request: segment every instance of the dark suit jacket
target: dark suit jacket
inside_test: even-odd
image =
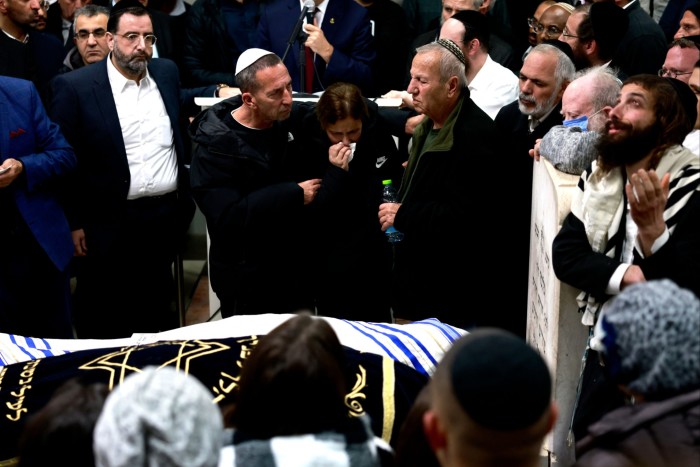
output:
[[[554,108],[544,121],[539,124],[531,134],[529,130],[528,117],[520,112],[517,100],[501,108],[495,119],[495,123],[499,140],[498,162],[505,164],[507,170],[499,172],[499,184],[510,194],[510,211],[518,218],[512,230],[510,255],[513,279],[506,279],[504,283],[512,284],[514,294],[520,294],[522,306],[526,308],[529,267],[530,223],[532,195],[533,169],[533,159],[527,152],[534,147],[536,139],[541,138],[554,126],[562,124],[561,102]],[[525,328],[525,315],[514,317],[518,320],[511,328],[524,336]]]
[[[33,81],[44,103],[46,103],[46,99],[49,81],[58,73],[61,67],[65,52],[60,41],[48,34],[32,30],[29,35],[29,41],[26,45],[4,34],[0,34],[0,75],[9,76]]]
[[[367,9],[352,0],[330,0],[321,27],[327,40],[334,46],[334,52],[328,64],[320,57],[316,57],[315,64],[318,74],[314,80],[314,92],[320,91],[330,84],[340,81],[349,82],[358,85],[366,95],[370,96],[373,85],[372,67],[375,59],[376,53]],[[271,0],[271,2],[263,5],[258,30],[258,47],[271,51],[283,58],[288,41],[301,12],[298,0]],[[290,73],[295,91],[304,90],[299,78],[299,64],[300,48],[297,41],[291,47],[284,62]]]
[[[75,169],[77,162],[74,152],[62,134],[57,124],[50,121],[34,85],[26,80],[0,76],[0,136],[0,163],[9,157],[20,160],[24,166],[24,172],[13,184],[3,190],[13,198],[18,210],[37,241],[47,254],[58,270],[65,271],[73,255],[73,245],[67,220],[57,195],[56,179],[64,177]]]
[[[627,32],[620,43],[610,65],[622,70],[627,77],[642,73],[656,74],[665,61],[667,46],[666,38],[663,31],[657,22],[653,19],[641,7],[638,0],[636,0],[625,9],[629,20],[629,24]]]
[[[51,83],[50,114],[61,127],[66,138],[73,146],[79,161],[78,178],[71,192],[70,203],[67,210],[72,230],[83,228],[87,219],[104,224],[118,224],[124,209],[130,183],[130,173],[118,115],[107,73],[108,56],[98,63],[56,77]],[[149,74],[156,82],[170,120],[178,162],[179,175],[178,186],[184,221],[189,226],[194,205],[189,192],[189,176],[184,164],[184,146],[179,124],[180,92],[177,68],[172,61],[165,59],[153,59],[148,66]]]

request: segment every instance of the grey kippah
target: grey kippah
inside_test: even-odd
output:
[[[612,376],[615,382],[623,384],[650,399],[661,399],[700,388],[700,299],[690,291],[679,287],[671,280],[663,279],[636,284],[625,289],[602,314],[599,321],[605,320],[596,330],[596,339],[604,343],[604,353],[611,357]],[[601,329],[605,330],[605,337],[600,336]]]
[[[223,422],[220,409],[213,401],[213,395],[198,379],[169,367],[147,367],[140,372],[131,374],[111,392],[107,399],[94,431],[94,448],[97,467],[160,466],[217,467],[222,445]]]
[[[483,427],[501,431],[511,431],[528,427],[540,419],[551,403],[551,377],[548,367],[539,353],[522,339],[504,330],[483,328],[475,330],[466,336],[464,345],[460,347],[451,367],[450,376],[454,393],[460,404],[469,417]]]

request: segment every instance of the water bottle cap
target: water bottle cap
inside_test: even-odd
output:
[[[392,184],[392,180],[390,179],[386,180],[383,180],[382,183],[384,185],[388,185]]]

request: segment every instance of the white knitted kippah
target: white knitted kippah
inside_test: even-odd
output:
[[[107,396],[103,410],[95,426],[93,443],[96,467],[160,466],[217,467],[222,445],[223,420],[220,409],[213,401],[213,394],[195,377],[178,371],[171,367],[146,367],[142,371],[131,374]]]
[[[273,53],[269,51],[259,48],[249,48],[242,53],[239,57],[236,65],[235,72],[236,75],[254,63],[261,58],[267,55],[272,55]]]

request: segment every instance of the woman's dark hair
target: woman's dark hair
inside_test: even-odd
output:
[[[325,129],[328,125],[349,117],[365,120],[368,118],[368,110],[360,89],[356,86],[349,83],[337,82],[327,87],[319,99],[316,106],[316,114],[322,128]]]
[[[93,442],[93,433],[96,422],[102,410],[105,400],[109,393],[108,385],[101,383],[85,383],[76,377],[64,382],[54,393],[46,405],[26,420],[19,441],[19,467],[67,464],[77,467],[94,467]]]
[[[343,349],[335,332],[325,320],[305,314],[301,314],[287,320],[261,339],[243,365],[239,385],[238,397],[226,423],[248,436],[260,439],[282,436],[342,429],[349,417],[344,401],[347,390],[344,370],[345,364]]]

